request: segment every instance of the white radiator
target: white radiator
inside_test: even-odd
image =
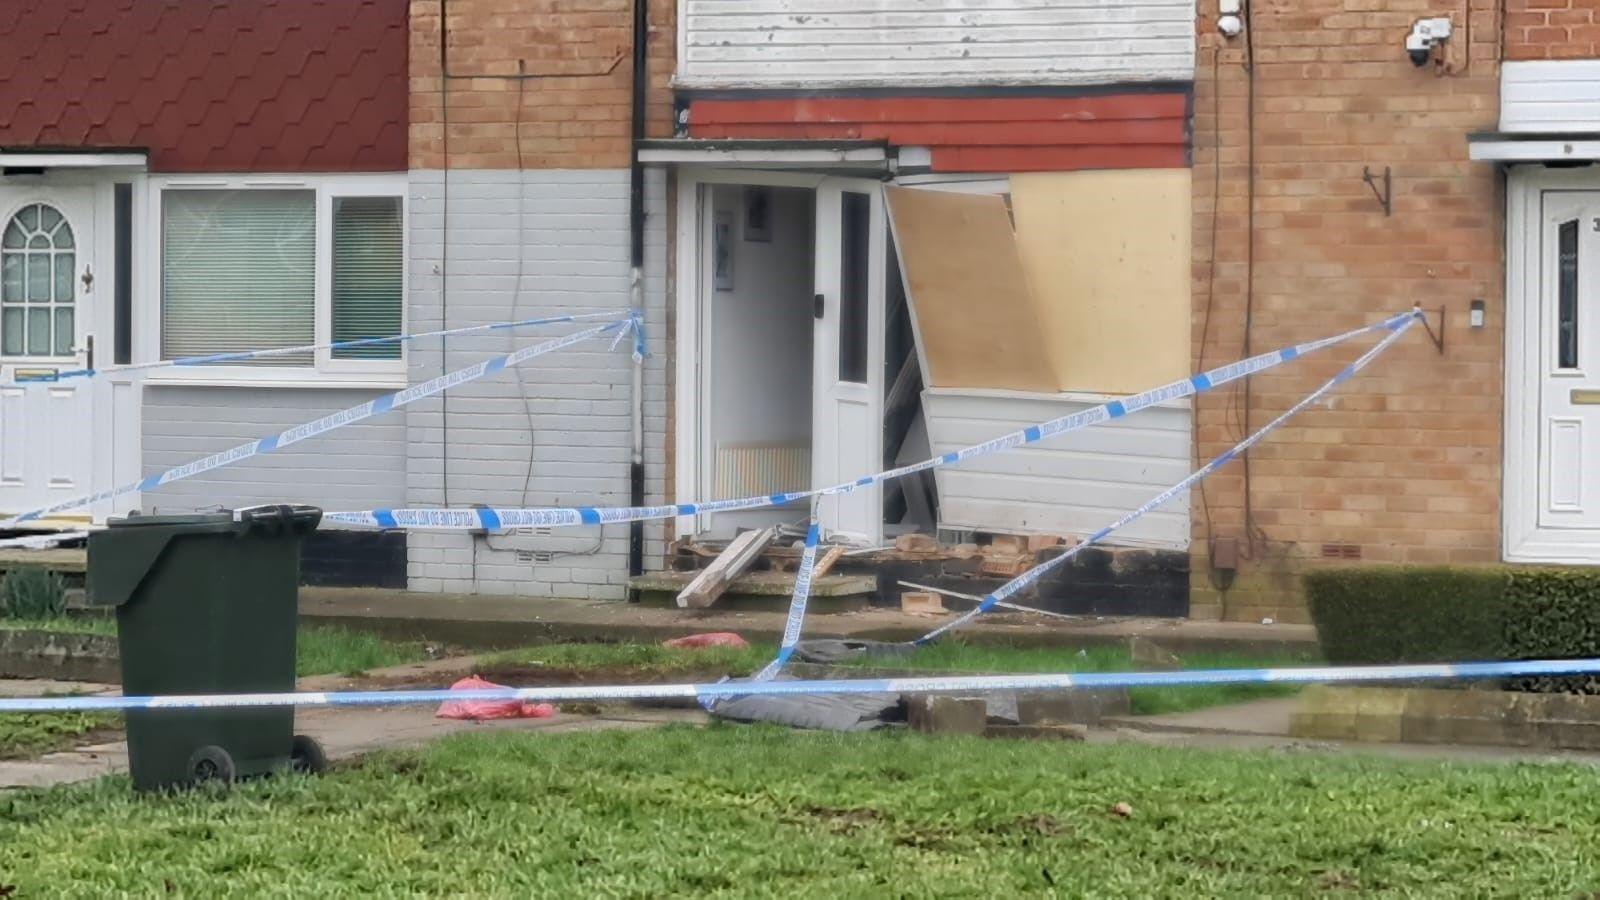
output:
[[[714,496],[719,499],[804,490],[810,486],[811,452],[809,447],[776,445],[725,445],[717,447],[715,459]]]

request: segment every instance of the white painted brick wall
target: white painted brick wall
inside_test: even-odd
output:
[[[629,305],[628,171],[620,170],[452,170],[448,177],[448,224],[443,172],[415,170],[411,175],[410,330],[451,328],[552,314],[624,309]],[[632,362],[625,346],[612,351],[606,338],[541,357],[515,371],[503,372],[407,408],[407,506],[625,505],[629,500]],[[408,569],[411,590],[618,600],[626,594],[627,525],[557,530],[548,535],[411,533]],[[647,182],[646,327],[652,354],[645,367],[646,503],[666,503],[666,250],[664,178],[654,171]],[[409,356],[412,383],[579,327],[549,326],[414,345]],[[665,554],[666,523],[646,523],[646,564],[660,564]],[[549,562],[520,562],[518,550],[554,554]]]

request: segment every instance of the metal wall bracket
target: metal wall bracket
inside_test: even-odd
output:
[[[1392,216],[1392,178],[1391,167],[1385,166],[1382,175],[1382,187],[1380,191],[1376,177],[1369,167],[1363,166],[1363,180],[1371,189],[1382,206],[1386,217]]]
[[[1424,327],[1430,339],[1440,354],[1443,355],[1445,351],[1445,329],[1446,307],[1442,304],[1438,311],[1438,330],[1436,334],[1433,326],[1430,322],[1428,317],[1424,312],[1423,317]]]

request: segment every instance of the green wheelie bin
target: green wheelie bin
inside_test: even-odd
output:
[[[319,508],[300,506],[269,506],[206,514],[138,516],[109,520],[108,527],[88,538],[88,603],[115,609],[125,696],[286,692],[295,690],[300,544],[322,519]],[[208,781],[227,782],[288,768],[317,772],[326,767],[325,755],[313,740],[294,733],[294,709],[287,707],[205,709],[147,709],[126,711],[127,743],[134,786],[140,790],[174,788]]]

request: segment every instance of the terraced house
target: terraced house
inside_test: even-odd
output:
[[[1057,611],[1299,620],[1298,571],[1350,559],[1403,562],[1591,561],[1600,550],[1589,416],[1587,240],[1597,60],[1595,12],[1582,0],[973,0],[414,0],[342,2],[72,0],[44,8],[0,7],[0,33],[17,52],[0,61],[0,215],[5,216],[5,293],[0,310],[0,510],[16,511],[143,476],[537,340],[529,330],[56,383],[18,382],[28,372],[486,324],[550,313],[642,309],[652,354],[639,366],[596,341],[277,453],[84,511],[87,515],[294,500],[339,509],[691,502],[826,484],[948,451],[1250,354],[1335,333],[1420,305],[1433,338],[1413,334],[1371,370],[1185,496],[1132,523],[1042,585],[1034,602]],[[1348,346],[1191,401],[1173,401],[1103,426],[818,504],[822,527],[835,540],[880,547],[907,530],[939,535],[950,546],[1001,534],[1082,537],[1117,519],[1301,398],[1355,353]],[[621,599],[634,575],[671,567],[682,549],[807,516],[792,507],[629,525],[487,533],[326,533],[311,551],[318,579],[442,591]],[[1039,540],[988,575],[1062,551]],[[933,575],[984,568],[950,559]]]

